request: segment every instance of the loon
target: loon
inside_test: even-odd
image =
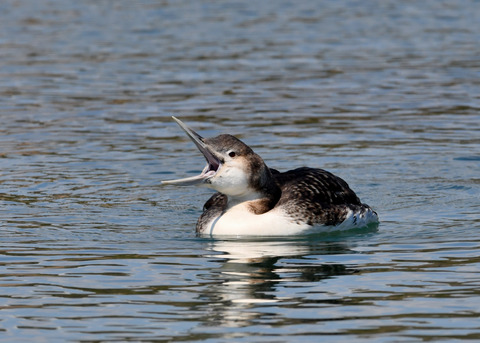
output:
[[[205,157],[207,164],[200,175],[176,180],[162,181],[167,185],[202,185],[217,191],[205,204],[201,215],[196,224],[196,232],[200,235],[271,236],[286,236],[360,228],[378,224],[378,214],[361,201],[344,180],[325,170],[314,168],[303,167],[283,172],[268,167],[259,155],[244,143],[232,135],[224,134],[211,138],[203,138],[177,118],[171,116],[185,132]]]

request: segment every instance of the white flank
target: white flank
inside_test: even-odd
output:
[[[378,222],[378,218],[375,212],[370,209],[362,212],[357,212],[349,211],[345,220],[338,225],[332,226],[318,225],[312,226],[305,223],[296,223],[282,211],[278,209],[274,209],[261,215],[257,215],[249,211],[246,203],[241,203],[227,210],[227,211],[210,222],[207,226],[207,229],[201,234],[210,236],[223,235],[246,236],[290,236],[294,235],[315,233],[350,230],[351,229],[364,227],[372,223]]]

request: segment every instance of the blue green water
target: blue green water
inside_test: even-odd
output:
[[[164,1],[47,1],[5,0],[0,5],[0,341],[64,342],[173,341],[196,342],[373,342],[478,341],[480,337],[480,81],[480,3],[476,1],[371,2],[291,1],[266,2]],[[195,237],[195,222],[211,190],[196,188],[161,187],[159,181],[198,174],[205,164],[202,156],[169,116],[177,116],[206,137],[228,132],[237,135],[261,155],[270,167],[285,170],[305,165],[327,169],[345,179],[361,198],[380,214],[379,230],[307,237],[234,240],[209,240]]]

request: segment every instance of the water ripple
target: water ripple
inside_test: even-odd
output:
[[[0,128],[0,257],[1,337],[6,341],[232,341],[286,342],[310,340],[372,342],[479,339],[479,207],[479,45],[478,2],[468,0],[457,3],[426,1],[420,3],[386,2],[368,4],[306,1],[265,3],[189,1],[83,2],[6,0],[0,4],[0,47],[2,51],[0,86],[2,124]],[[377,230],[303,237],[235,240],[211,240],[194,237],[194,224],[210,190],[160,187],[160,179],[193,175],[202,169],[205,161],[169,117],[178,116],[205,136],[232,132],[257,151],[271,167],[284,170],[304,165],[325,168],[346,179],[361,198],[380,212],[381,223]]]

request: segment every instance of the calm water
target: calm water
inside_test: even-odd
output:
[[[280,2],[3,0],[0,4],[0,338],[4,342],[116,342],[120,341],[251,342],[371,342],[480,341],[480,3],[476,1],[286,1]],[[161,187],[159,180],[191,176],[203,169],[204,159],[170,118],[173,113],[206,136],[227,133],[236,134],[263,156],[269,166],[283,170],[304,165],[322,167],[344,177],[361,198],[378,211],[382,222],[377,231],[307,237],[233,240],[213,240],[194,237],[194,225],[209,189]]]

